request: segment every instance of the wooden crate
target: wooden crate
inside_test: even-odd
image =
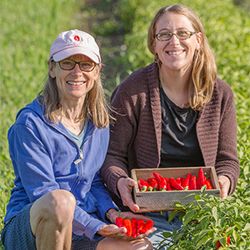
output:
[[[186,204],[194,200],[194,196],[185,197],[189,194],[194,193],[201,194],[200,190],[193,190],[181,191],[177,190],[169,191],[154,191],[140,192],[137,184],[134,188],[134,198],[135,202],[140,208],[139,212],[164,211],[174,210],[175,205],[174,201],[179,201],[183,204]],[[188,173],[190,173],[198,178],[198,172],[200,167],[178,167],[174,168],[157,168],[133,169],[131,174],[133,179],[138,183],[138,179],[147,179],[153,177],[153,172],[157,172],[164,177],[170,178],[171,177],[175,178],[180,177],[186,177]],[[214,167],[202,167],[204,173],[207,178],[210,178],[212,185],[214,189],[206,190],[205,192],[212,195],[220,196],[220,189],[218,181],[216,172]]]

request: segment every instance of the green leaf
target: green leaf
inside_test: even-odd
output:
[[[243,231],[245,231],[249,232],[250,230],[250,223],[247,223],[244,228]]]
[[[212,214],[216,222],[218,221],[218,211],[217,207],[213,207],[212,210]]]
[[[165,238],[169,238],[172,237],[172,232],[163,232],[162,234]]]
[[[186,214],[183,218],[183,224],[186,225],[194,218],[197,211],[197,209],[195,208],[191,208],[193,209],[188,210]]]
[[[207,236],[205,236],[196,244],[196,248],[194,249],[198,249],[204,245],[209,241],[211,241],[211,238]]]
[[[202,219],[201,219],[200,223],[201,229],[205,229],[208,228],[208,224],[210,219],[208,216],[206,216]]]
[[[176,216],[179,212],[178,210],[173,210],[175,211],[171,212],[169,217],[168,222],[172,221]]]

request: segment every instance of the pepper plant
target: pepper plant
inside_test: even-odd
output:
[[[218,240],[221,244],[220,250],[227,249],[236,249],[243,250],[250,249],[250,184],[244,181],[240,187],[239,185],[239,191],[226,199],[222,199],[205,193],[205,188],[202,188],[200,195],[196,194],[189,194],[194,196],[194,201],[186,205],[176,201],[175,209],[177,209],[171,213],[169,220],[170,222],[179,212],[180,218],[183,222],[183,226],[179,229],[176,229],[173,233],[167,232],[162,233],[165,239],[159,244],[158,249],[162,249],[164,246],[168,246],[168,249],[173,250],[187,249],[190,250],[201,249],[199,250],[217,249]],[[227,240],[230,236],[230,242],[228,245]]]

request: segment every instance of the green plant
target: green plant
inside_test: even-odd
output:
[[[195,201],[190,203],[185,206],[180,203],[176,203],[176,210],[171,215],[169,219],[171,221],[175,215],[179,213],[183,221],[183,225],[181,229],[177,230],[177,229],[172,233],[168,232],[164,232],[163,235],[165,238],[160,244],[158,249],[161,249],[165,246],[171,246],[167,249],[174,250],[187,249],[191,250],[200,249],[206,250],[207,249],[216,249],[216,244],[219,239],[223,247],[219,249],[234,249],[245,250],[250,248],[250,197],[250,185],[245,183],[241,189],[241,193],[238,192],[224,200],[204,193],[205,187],[200,195],[194,194]],[[229,246],[226,247],[227,237],[231,239]]]

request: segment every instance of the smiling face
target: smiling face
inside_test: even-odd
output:
[[[201,33],[197,33],[186,40],[179,40],[174,34],[169,41],[160,41],[155,38],[154,43],[154,47],[155,53],[157,53],[160,61],[162,62],[161,69],[165,70],[180,71],[191,71],[195,50],[199,50],[201,42]],[[180,14],[176,14],[171,12],[165,12],[159,19],[156,24],[156,29],[155,34],[166,32],[174,33],[178,31],[195,31],[193,25],[186,16]]]
[[[62,70],[57,62],[54,66],[50,61],[49,63],[50,75],[52,78],[56,78],[56,81],[62,102],[66,102],[70,101],[77,102],[81,101],[83,104],[87,93],[93,88],[95,81],[99,75],[100,67],[95,69],[90,72],[85,72],[80,69],[78,64],[75,65],[74,69],[70,70]],[[83,55],[74,55],[68,58],[77,62],[84,61],[90,61],[92,60]]]

